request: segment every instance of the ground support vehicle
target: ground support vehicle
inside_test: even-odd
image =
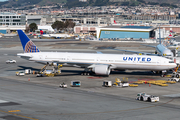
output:
[[[106,87],[111,87],[112,85],[112,81],[104,80],[103,82],[103,86]]]
[[[25,69],[25,74],[31,74],[31,72],[32,74],[31,69]]]
[[[39,73],[38,75],[37,73],[37,77],[41,77],[45,76],[49,77],[53,77],[57,75],[61,74],[60,66],[61,67],[63,66],[59,64],[59,65],[52,64],[48,65],[50,64],[46,64],[41,70]],[[48,66],[52,67],[49,69],[47,69]]]
[[[12,60],[10,59],[6,61],[6,64],[12,63],[16,63],[16,60]]]
[[[112,85],[114,85],[118,87],[128,87],[129,85],[128,81],[122,81],[118,78],[116,78],[116,82]]]
[[[20,72],[16,72],[16,76],[24,76],[26,74],[22,71],[18,71]]]
[[[67,83],[66,85],[63,81],[63,83],[58,86],[62,88],[67,88]]]
[[[176,72],[173,72],[171,76],[173,79],[174,77],[179,78],[180,76],[180,71]]]
[[[159,101],[159,97],[158,96],[148,95],[146,93],[142,92],[143,93],[139,93],[138,92],[137,97],[136,99],[142,101],[154,102],[158,102]]]
[[[179,82],[180,81],[179,78],[173,77],[174,78],[169,78],[168,81],[172,81]]]
[[[44,75],[40,73],[39,73],[35,76],[38,77],[43,77]]]
[[[79,81],[71,81],[71,82],[70,86],[73,87],[80,87],[81,86],[81,82]]]

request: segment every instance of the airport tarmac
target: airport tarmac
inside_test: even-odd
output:
[[[17,53],[23,52],[19,39],[15,37],[15,38],[0,39],[0,111],[0,120],[51,120],[93,120],[110,120],[108,119],[117,120],[139,120],[143,119],[150,120],[179,120],[180,99],[180,93],[179,91],[180,83],[171,84],[167,87],[162,87],[154,85],[149,86],[148,84],[139,85],[138,87],[129,87],[125,88],[111,87],[109,88],[101,86],[104,80],[110,80],[115,82],[115,78],[128,78],[128,81],[147,80],[166,80],[169,78],[163,78],[148,71],[112,71],[109,77],[97,76],[82,76],[80,75],[83,70],[84,69],[71,67],[62,67],[62,72],[59,76],[51,77],[37,77],[34,75],[16,76],[15,72],[29,68],[36,71],[39,71],[43,65],[32,62],[29,62],[23,59],[16,57]],[[118,45],[114,43],[106,43],[69,41],[67,42],[63,41],[57,42],[34,42],[41,51],[62,51],[85,52],[92,52],[101,51],[104,53],[121,53],[123,52],[104,49],[101,47],[112,47],[116,45],[116,47],[124,48],[132,50],[132,49],[150,52],[153,52],[153,49],[142,46],[138,43],[122,43]],[[154,103],[144,102],[135,100],[136,96],[138,92],[145,92],[148,94],[156,95],[160,97],[160,102]],[[82,85],[79,87],[70,87],[70,80],[80,80]],[[15,64],[6,64],[5,61],[9,59],[14,59],[18,62]],[[67,83],[68,88],[58,88],[59,84],[63,82]]]

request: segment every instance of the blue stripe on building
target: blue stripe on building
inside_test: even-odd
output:
[[[138,38],[148,39],[150,35],[149,36],[149,32],[141,32],[137,31],[139,32],[127,31],[113,31],[101,30],[100,33],[100,38],[129,38],[140,39]]]
[[[5,34],[6,34],[7,31],[5,30],[0,30],[0,33]]]

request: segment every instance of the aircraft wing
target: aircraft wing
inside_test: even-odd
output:
[[[144,46],[156,48],[156,46],[149,45],[141,44]]]
[[[179,49],[180,47],[180,45],[171,45],[167,46],[167,48]]]
[[[98,55],[99,54],[104,54],[102,52],[98,51],[96,51]]]
[[[28,55],[27,55],[23,53],[19,53],[18,55],[17,53],[17,56],[22,58],[25,59],[29,60],[29,59],[33,57]]]
[[[116,68],[116,66],[112,64],[104,64],[98,63],[100,64],[93,64],[87,67],[89,68],[93,68],[97,66],[98,65],[100,65],[111,66],[108,68],[112,69]]]

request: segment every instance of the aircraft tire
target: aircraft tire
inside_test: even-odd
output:
[[[179,78],[179,74],[178,75],[177,73],[176,78]]]
[[[151,102],[151,100],[152,99],[148,98],[148,102]]]

